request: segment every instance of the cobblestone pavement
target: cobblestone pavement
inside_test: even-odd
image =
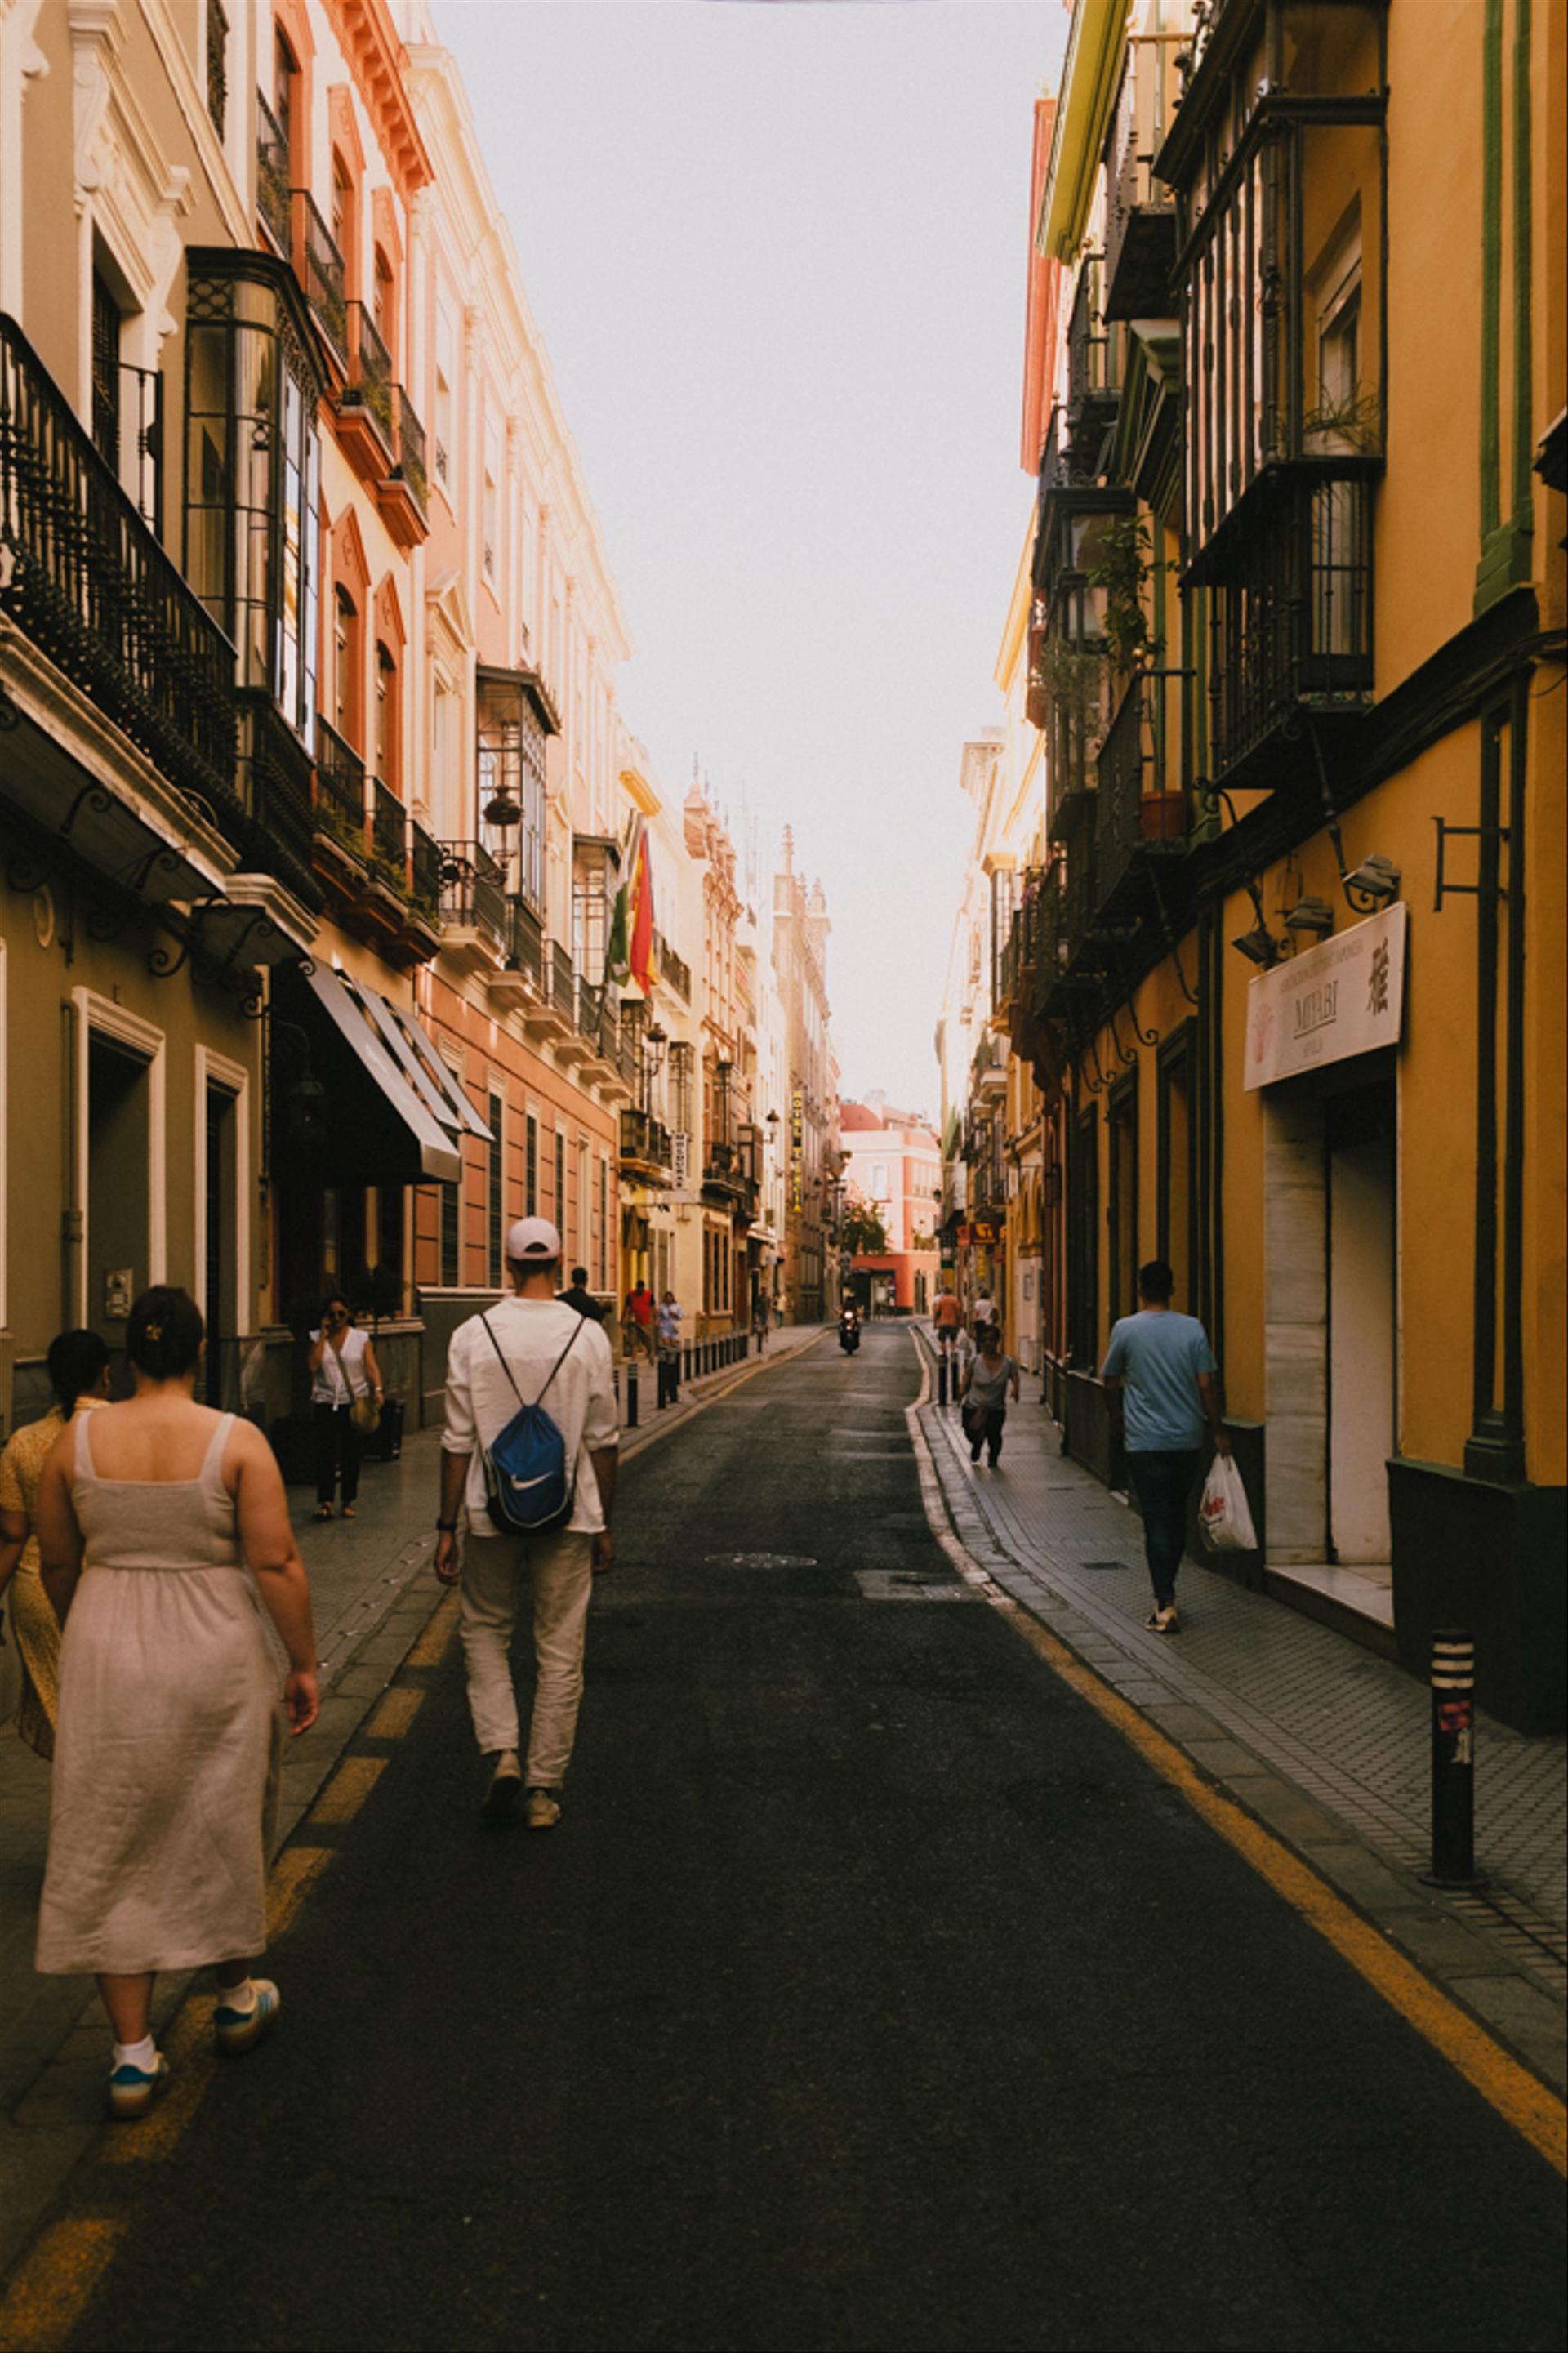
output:
[[[1028,1395],[1010,1410],[1001,1472],[971,1466],[954,1410],[928,1402],[919,1414],[961,1538],[994,1548],[983,1564],[1021,1601],[1064,1631],[1058,1606],[1068,1603],[1080,1629],[1068,1639],[1206,1765],[1241,1784],[1249,1767],[1266,1766],[1322,1810],[1393,1873],[1410,1884],[1429,1862],[1429,1695],[1411,1675],[1332,1630],[1190,1558],[1181,1571],[1182,1633],[1173,1640],[1143,1629],[1150,1596],[1139,1519],[1129,1504],[1060,1452],[1060,1429]],[[1568,1751],[1562,1738],[1528,1738],[1481,1714],[1477,1731],[1477,1854],[1489,1884],[1473,1893],[1421,1894],[1468,1930],[1500,1968],[1552,2000],[1559,2024],[1549,2033],[1536,2004],[1483,1984],[1478,1952],[1472,2002],[1500,2026],[1522,2010],[1531,2017],[1530,2057],[1561,2079],[1562,2006],[1568,1989]],[[1181,1709],[1202,1709],[1204,1723],[1184,1735]],[[934,1355],[921,1332],[921,1356]]]

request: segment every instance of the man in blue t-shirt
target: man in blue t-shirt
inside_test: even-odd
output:
[[[1232,1449],[1221,1419],[1216,1363],[1201,1321],[1171,1310],[1173,1273],[1167,1262],[1154,1260],[1139,1270],[1141,1310],[1115,1323],[1101,1370],[1112,1412],[1122,1419],[1129,1478],[1139,1502],[1155,1604],[1145,1624],[1162,1634],[1179,1630],[1173,1584],[1184,1551],[1186,1511],[1206,1427],[1216,1451],[1228,1456]]]

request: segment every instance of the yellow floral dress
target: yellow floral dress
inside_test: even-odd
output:
[[[41,1419],[16,1430],[0,1455],[0,1510],[26,1517],[29,1532],[8,1591],[12,1628],[22,1670],[23,1689],[16,1725],[23,1739],[45,1758],[53,1757],[58,1717],[60,1626],[43,1586],[38,1544],[34,1531],[37,1498],[44,1464],[66,1421],[57,1406]],[[78,1402],[77,1413],[92,1409],[104,1400],[83,1398]]]

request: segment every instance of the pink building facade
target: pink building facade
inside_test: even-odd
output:
[[[935,1238],[942,1177],[940,1144],[935,1133],[918,1114],[893,1109],[879,1091],[861,1101],[840,1103],[840,1140],[846,1202],[872,1206],[880,1218],[890,1245],[887,1255],[857,1255],[852,1261],[854,1286],[863,1306],[880,1313],[926,1314],[934,1299],[940,1261]]]

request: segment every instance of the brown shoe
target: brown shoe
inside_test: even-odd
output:
[[[556,1793],[546,1788],[538,1787],[528,1789],[526,1800],[526,1827],[531,1831],[545,1831],[554,1828],[561,1820],[563,1809]]]

